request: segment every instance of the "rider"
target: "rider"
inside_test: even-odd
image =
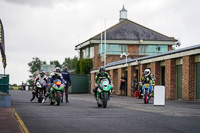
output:
[[[106,71],[105,73],[105,67],[101,66],[99,69],[99,73],[96,74],[95,79],[95,88],[93,90],[95,98],[97,99],[97,91],[99,84],[100,82],[101,84],[101,80],[104,79],[108,79],[109,80],[109,84],[111,84],[111,80],[109,75]],[[110,92],[108,95],[108,98],[110,98]]]
[[[49,85],[47,93],[45,96],[46,96],[42,102],[43,104],[44,102],[49,95],[50,94],[50,90],[55,80],[57,79],[61,80],[62,85],[64,82],[61,72],[61,71],[60,67],[56,67],[55,70],[55,72],[51,73],[49,79],[48,77],[49,82]]]
[[[37,76],[36,77],[34,81],[34,86],[35,86],[32,92],[32,99],[29,101],[33,101],[35,97],[38,92],[37,86],[36,85],[36,84],[38,80],[41,84],[42,83],[46,82],[46,85],[48,83],[47,76],[46,76],[44,71],[42,70],[41,70],[39,75]],[[46,95],[46,89],[44,90],[45,92]]]
[[[151,91],[152,86],[155,86],[155,80],[156,80],[153,74],[150,73],[152,72],[148,69],[145,69],[144,74],[145,76],[143,82],[142,80],[142,85],[146,83],[151,84],[150,93]],[[143,92],[143,89],[142,90]]]

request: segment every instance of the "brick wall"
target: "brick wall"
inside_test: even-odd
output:
[[[168,51],[173,50],[172,45],[168,45]]]
[[[151,73],[155,75],[154,76],[156,79],[155,85],[160,85],[160,76],[161,72],[160,67],[161,69],[160,64],[160,62],[151,62]]]
[[[184,56],[183,59],[183,63],[182,67],[183,71],[182,76],[182,100],[194,100],[194,88],[195,72],[195,67],[194,56]]]
[[[117,94],[118,92],[118,87],[119,89],[118,84],[118,78],[117,80],[118,76],[118,71],[119,70],[115,69],[113,71],[113,84],[114,88],[113,86],[114,91],[113,94]]]
[[[91,94],[94,94],[93,91],[95,80],[95,73],[91,73]]]
[[[144,71],[147,67],[147,65],[145,64],[141,64],[139,65],[140,69],[140,76],[139,81],[141,81],[141,78]]]
[[[114,76],[114,70],[113,69],[109,71],[110,76],[112,81],[113,87],[114,90],[114,81],[115,83]],[[114,92],[111,93],[114,94]]]
[[[131,90],[130,89],[132,85],[132,79],[133,75],[132,77],[133,73],[133,67],[132,66],[128,66],[128,70],[127,74],[128,72],[127,77],[127,88],[128,90],[127,95],[130,96],[131,96]]]
[[[136,45],[128,45],[128,51],[129,55],[139,55],[139,45],[138,44]]]
[[[176,60],[174,59],[167,59],[169,60],[165,60],[165,89],[166,99],[170,99],[172,100],[176,99]]]
[[[121,80],[120,82],[122,72],[122,68],[118,68],[118,94],[122,93],[120,91],[120,86]]]

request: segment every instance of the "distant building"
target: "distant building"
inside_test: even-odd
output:
[[[120,16],[119,23],[107,29],[106,34],[106,50],[105,52],[104,45],[103,43],[101,47],[101,33],[75,46],[75,49],[80,51],[80,59],[85,58],[91,58],[93,61],[93,69],[95,69],[99,67],[104,65],[104,54],[106,54],[106,64],[124,59],[126,57],[120,58],[120,54],[123,53],[129,53],[129,54],[128,58],[132,58],[133,59],[144,56],[157,54],[160,53],[166,52],[170,50],[172,50],[172,45],[173,45],[178,41],[173,37],[169,37],[136,23],[132,21],[127,19],[127,11],[123,6],[122,10],[120,12]],[[104,44],[104,37],[104,33],[102,33],[102,41]]]
[[[44,72],[48,75],[54,71],[55,67],[55,65],[42,65],[41,70],[46,71]]]

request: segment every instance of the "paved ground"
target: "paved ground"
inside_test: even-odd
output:
[[[112,96],[107,108],[98,108],[94,99],[92,95],[86,94],[73,94],[69,96],[69,104],[64,103],[59,106],[50,106],[50,104],[46,102],[44,105],[37,103],[37,99],[33,102],[29,101],[31,97],[31,92],[27,91],[10,91],[12,99],[12,105],[15,109],[21,118],[24,122],[26,126],[31,133],[61,133],[65,132],[72,133],[115,133],[119,133],[148,132],[161,133],[182,132],[199,133],[200,129],[200,102],[193,102],[171,101],[166,101],[166,106],[153,106],[153,101],[150,101],[150,104],[143,104],[143,100],[128,97],[124,97]]]
[[[12,108],[0,108],[0,133],[22,133],[22,128],[21,128],[19,123],[14,114],[14,110],[13,112]]]

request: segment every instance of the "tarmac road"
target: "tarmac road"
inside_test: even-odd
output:
[[[15,109],[25,124],[28,129],[30,133],[99,133],[124,133],[143,132],[164,133],[181,132],[200,133],[200,102],[167,101],[165,106],[154,106],[152,101],[150,101],[150,104],[144,104],[142,99],[137,99],[129,97],[124,97],[112,96],[107,108],[98,108],[93,96],[89,94],[73,94],[69,95],[69,104],[64,103],[59,106],[51,106],[48,102],[48,98],[44,104],[38,103],[36,98],[33,102],[28,101],[31,99],[31,91],[10,91],[12,101],[12,105]]]

